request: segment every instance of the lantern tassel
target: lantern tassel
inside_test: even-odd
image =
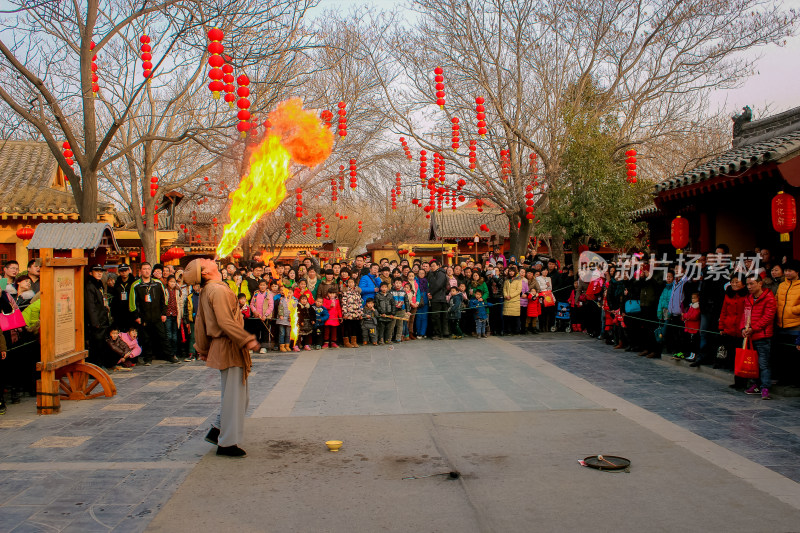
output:
[[[681,249],[676,249],[676,254],[682,254],[683,252],[683,250]]]
[[[789,242],[790,240],[790,234],[788,233],[781,233],[780,236],[780,242]]]

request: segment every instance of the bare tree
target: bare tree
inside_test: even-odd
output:
[[[710,3],[704,0],[599,0],[595,2],[575,2],[568,0],[414,0],[413,7],[418,14],[412,26],[394,31],[385,26],[380,43],[361,42],[385,91],[388,110],[398,135],[411,136],[425,151],[442,153],[454,178],[467,180],[467,197],[488,198],[504,210],[510,221],[512,254],[524,253],[533,224],[525,217],[524,187],[533,181],[529,155],[537,154],[542,179],[536,190],[536,209],[547,211],[548,183],[565,178],[562,162],[574,125],[567,120],[581,104],[587,86],[600,88],[593,111],[598,119],[613,112],[618,121],[615,153],[635,145],[643,153],[650,143],[665,136],[683,135],[703,111],[704,96],[712,89],[736,86],[754,65],[739,52],[770,43],[781,43],[793,30],[798,14],[782,9],[779,2],[764,0],[724,0]],[[443,110],[437,109],[433,77],[434,67],[443,67],[446,98]],[[487,136],[481,138],[476,133],[476,96],[485,98]],[[452,118],[459,118],[462,146],[454,152],[449,141]],[[469,140],[477,141],[477,164],[473,173],[469,168],[465,146]],[[507,151],[508,172],[504,177],[501,151]],[[554,245],[561,246],[562,239],[554,235]]]
[[[156,197],[149,197],[149,180],[169,159],[185,161],[171,181],[172,189],[183,185],[214,165],[214,156],[225,154],[231,139],[220,134],[222,129],[234,123],[229,113],[222,113],[201,96],[208,29],[213,26],[223,27],[236,66],[242,69],[270,68],[277,73],[308,37],[298,31],[304,13],[314,0],[279,0],[267,3],[250,0],[162,0],[153,4],[136,0],[87,0],[83,5],[78,2],[10,0],[14,8],[2,27],[13,41],[0,40],[1,68],[12,82],[0,89],[0,98],[45,140],[67,177],[83,220],[96,221],[99,175],[118,179],[110,185],[118,196],[139,218],[144,205],[149,219]],[[153,49],[153,74],[147,82],[138,72],[139,36],[150,35]],[[193,142],[212,154],[196,164],[185,165],[186,147]],[[69,166],[62,150],[62,139],[68,142],[79,171]],[[177,146],[178,153],[171,153],[172,145]],[[120,170],[127,178],[120,181]]]

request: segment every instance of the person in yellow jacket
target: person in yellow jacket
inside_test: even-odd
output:
[[[522,289],[522,281],[518,274],[517,267],[512,265],[508,270],[508,276],[503,285],[503,298],[504,296],[503,310],[504,334],[508,334],[515,335],[519,333],[520,327],[520,300]]]
[[[243,281],[243,277],[240,272],[236,272],[233,276],[233,279],[227,279],[226,282],[229,286],[237,298],[239,294],[244,294],[249,302],[251,298],[251,294],[247,283]]]
[[[776,325],[773,338],[773,376],[780,382],[784,383],[798,379],[798,352],[794,345],[800,335],[800,260],[789,260],[783,266],[785,280],[779,285],[775,294],[776,302]]]

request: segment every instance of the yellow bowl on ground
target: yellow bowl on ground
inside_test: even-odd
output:
[[[341,447],[343,443],[343,441],[337,440],[330,440],[325,443],[329,450],[333,452],[338,452]]]

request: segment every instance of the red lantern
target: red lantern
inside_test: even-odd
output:
[[[241,259],[243,255],[242,256],[242,252],[236,250],[230,255],[235,259]]]
[[[224,37],[224,33],[218,28],[212,28],[207,35],[210,42],[207,48],[208,52],[211,54],[208,60],[209,65],[212,67],[208,75],[212,81],[209,84],[209,88],[212,92],[213,99],[219,99],[221,92],[226,88],[222,80],[224,73],[221,68],[225,62],[221,54],[223,53],[224,47],[221,42]]]
[[[457,117],[453,117],[451,121],[452,123],[452,142],[451,146],[455,152],[459,147],[460,135],[460,131],[459,120]]]
[[[173,247],[168,250],[168,254],[169,252],[172,259],[179,259],[185,256],[185,251],[181,248],[177,247]]]
[[[488,232],[489,232],[489,228],[487,224],[482,224],[480,227],[481,231]]]
[[[771,206],[772,208],[772,221],[775,231],[780,232],[780,242],[788,242],[790,239],[790,233],[795,229],[797,221],[796,201],[793,196],[780,191],[772,200]]]
[[[91,61],[90,69],[92,73],[92,88],[93,96],[97,97],[99,93],[99,84],[97,83],[99,78],[96,74],[98,67],[96,63],[97,55],[93,55]],[[90,50],[94,50],[96,44],[92,41],[90,44]]]
[[[482,137],[486,135],[487,131],[485,119],[484,97],[476,97],[476,115],[478,134],[482,136]]]
[[[128,253],[128,257],[132,259],[134,259],[138,257],[139,256],[139,252],[137,251],[131,251]]]
[[[34,229],[27,225],[17,230],[16,235],[19,239],[24,240],[30,240],[34,234]]]
[[[476,157],[477,141],[475,140],[470,140],[469,147],[469,165],[470,171],[474,171],[476,167],[477,155]]]
[[[442,67],[437,67],[433,70],[435,75],[434,77],[436,93],[436,103],[443,109],[445,103],[445,99],[443,71]]]
[[[682,253],[682,249],[688,245],[689,241],[689,224],[687,219],[677,216],[671,223],[671,242],[677,253]]]
[[[140,47],[141,53],[140,57],[142,61],[143,75],[149,83],[150,81],[153,66],[151,61],[152,57],[150,44],[150,38],[147,34],[140,37],[141,49]]]
[[[347,134],[347,119],[346,102],[340,102],[337,104],[339,117],[338,122],[338,133],[340,137],[345,137]]]

